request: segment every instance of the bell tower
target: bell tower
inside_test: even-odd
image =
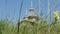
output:
[[[35,14],[34,10],[35,11],[32,5],[33,5],[32,2],[32,0],[31,1],[31,5],[29,11],[30,11],[28,15],[28,18],[30,22],[32,25],[37,22],[38,18],[39,17]]]
[[[34,11],[35,11],[33,7],[32,0],[31,1],[31,5],[29,10],[29,14],[27,14],[27,9],[26,12],[26,17],[25,15],[24,19],[27,19],[28,22],[30,22],[30,24],[34,25],[34,23],[37,23],[38,19],[39,19],[37,15],[36,15]]]

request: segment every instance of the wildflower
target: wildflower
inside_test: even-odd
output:
[[[59,18],[58,11],[55,11],[54,14],[54,18],[56,22]]]

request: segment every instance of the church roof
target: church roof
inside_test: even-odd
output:
[[[35,11],[32,5],[32,0],[31,1],[31,5],[29,11],[30,11],[29,14],[28,14],[23,18],[31,18],[29,17],[33,18],[37,18],[37,14],[36,16]],[[27,10],[26,11],[27,13]]]

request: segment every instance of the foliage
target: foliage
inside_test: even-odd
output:
[[[59,18],[59,15],[57,14],[59,14],[57,10],[55,13],[54,11],[54,18],[56,22]]]
[[[49,31],[50,31],[50,34],[60,34],[60,23],[57,23],[57,24],[50,24],[50,25],[46,24],[46,22],[43,19],[42,20],[39,20],[38,24],[31,25],[30,23],[26,21],[26,22],[20,24],[20,30],[19,30],[20,32],[19,32],[20,34],[49,34]],[[10,22],[5,20],[2,20],[0,21],[0,34],[17,34],[17,30],[19,29],[17,28],[17,24],[15,25],[12,24],[13,22],[10,24]],[[12,25],[11,24],[12,24]]]

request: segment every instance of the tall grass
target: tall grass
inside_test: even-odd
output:
[[[38,23],[38,24],[31,25],[30,23],[26,21],[26,22],[21,23],[20,28],[20,32],[18,33],[23,34],[49,34],[49,25],[47,24],[46,23],[44,20],[40,20]],[[17,24],[15,25],[12,24],[13,22],[10,24],[10,22],[5,20],[1,20],[0,23],[0,34],[17,34],[17,29],[18,31]],[[60,23],[56,23],[58,24],[50,24],[50,34],[60,34]]]

